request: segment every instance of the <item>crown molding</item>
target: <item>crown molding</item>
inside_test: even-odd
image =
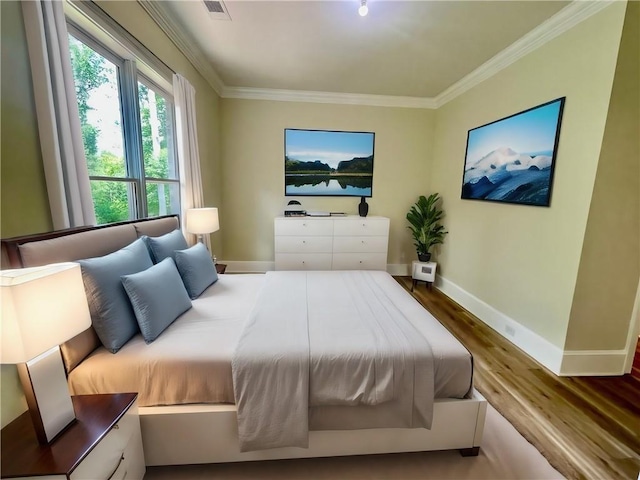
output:
[[[615,0],[611,1],[593,0],[574,0],[574,1],[499,53],[438,95],[433,99],[437,109],[438,108],[474,87],[538,48],[595,14],[612,4]]]
[[[430,98],[398,96],[392,96],[326,92],[270,89],[239,87],[226,87],[223,92],[222,97],[227,98],[300,102],[335,104],[342,104],[387,107],[435,109],[436,105],[434,99]]]
[[[170,16],[161,2],[150,0],[138,0],[138,3],[156,23],[167,36],[185,56],[196,69],[216,92],[220,96],[226,87],[203,52],[194,42],[179,23]]]
[[[435,97],[414,97],[340,93],[226,86],[216,72],[204,53],[184,30],[182,26],[171,17],[159,1],[149,0],[137,0],[142,7],[222,98],[339,104],[410,108],[436,109],[444,105],[553,39],[615,2],[617,0],[575,0],[557,13]]]

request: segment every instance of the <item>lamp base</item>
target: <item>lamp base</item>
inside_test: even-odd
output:
[[[38,441],[42,444],[48,444],[63,430],[75,420],[75,414],[72,403],[59,347],[56,346],[28,362],[18,365],[18,370]]]

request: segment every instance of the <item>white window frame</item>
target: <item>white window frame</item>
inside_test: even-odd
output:
[[[146,183],[150,181],[156,183],[177,184],[180,190],[180,174],[176,143],[177,137],[172,78],[173,73],[170,68],[149,51],[93,2],[76,2],[66,1],[65,11],[69,33],[117,66],[120,91],[121,114],[126,170],[127,177],[114,177],[90,176],[90,180],[123,182],[128,184],[129,219],[144,218],[148,217]],[[166,96],[171,105],[169,113],[173,132],[173,142],[170,146],[175,164],[176,179],[158,179],[145,176],[142,146],[141,124],[138,97],[138,81]],[[180,193],[176,198],[180,212]]]

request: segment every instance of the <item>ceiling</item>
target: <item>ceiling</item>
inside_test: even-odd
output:
[[[187,43],[209,64],[225,88],[244,88],[428,98],[437,96],[567,6],[569,1],[430,1],[368,0],[369,13],[365,18],[358,15],[359,0],[339,1],[259,1],[227,0],[223,3],[232,20],[220,20],[208,11],[202,0],[154,2]]]

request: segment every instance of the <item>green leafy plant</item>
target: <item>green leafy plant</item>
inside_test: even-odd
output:
[[[420,196],[418,200],[410,209],[406,216],[406,218],[410,224],[408,228],[412,231],[415,246],[420,260],[428,261],[430,258],[430,254],[429,250],[434,246],[443,243],[445,235],[448,233],[440,223],[445,213],[438,206],[440,198],[438,193],[433,193],[428,198],[424,196]]]

